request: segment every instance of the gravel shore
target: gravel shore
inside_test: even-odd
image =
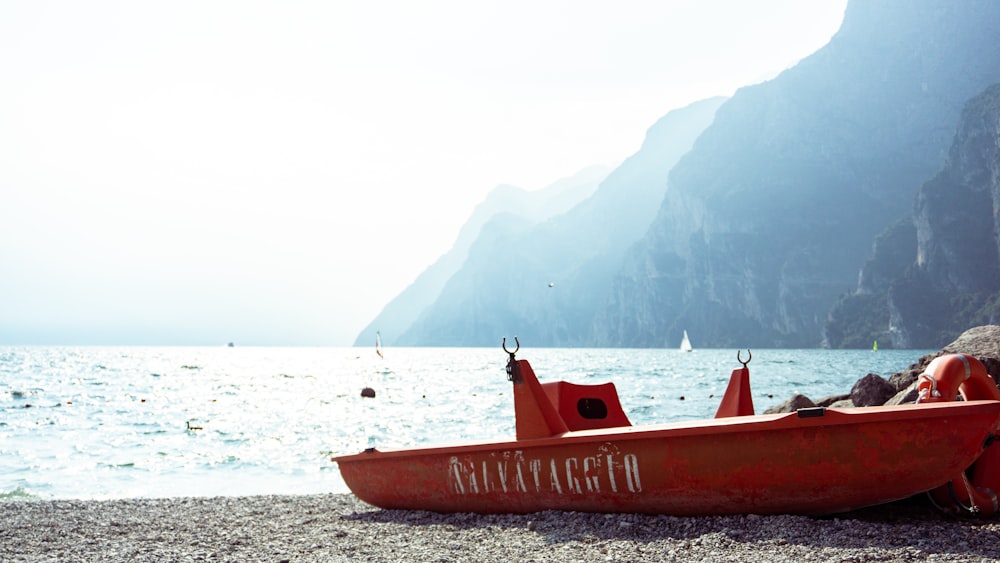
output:
[[[960,519],[940,515],[919,499],[830,517],[776,516],[734,516],[685,518],[665,516],[548,512],[525,515],[438,514],[419,511],[382,510],[361,502],[352,495],[328,495],[98,500],[9,501],[0,504],[0,561],[290,561],[626,561],[1000,561],[1000,521]]]

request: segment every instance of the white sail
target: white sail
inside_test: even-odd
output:
[[[680,347],[681,351],[689,352],[693,350],[692,346],[687,333],[684,329],[682,341]]]

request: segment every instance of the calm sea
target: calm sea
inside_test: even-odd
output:
[[[198,496],[348,492],[330,456],[357,452],[371,445],[382,448],[514,437],[512,394],[504,371],[507,355],[499,348],[389,348],[380,359],[372,349],[236,347],[0,347],[0,499]],[[529,360],[542,382],[563,379],[578,383],[616,382],[624,409],[634,425],[713,417],[736,360],[736,350],[590,349],[524,349],[517,356]],[[855,381],[871,371],[886,377],[909,366],[928,351],[761,350],[755,350],[749,366],[757,413],[800,392],[815,399],[848,391]],[[374,388],[376,398],[362,398],[363,387]]]

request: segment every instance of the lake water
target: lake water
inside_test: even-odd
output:
[[[0,500],[27,498],[108,498],[348,492],[330,456],[357,452],[371,445],[384,449],[441,442],[489,440],[514,437],[512,393],[504,370],[508,356],[499,348],[406,348],[386,350],[382,359],[369,348],[198,347],[0,347]],[[635,425],[713,417],[736,360],[736,350],[590,349],[524,349],[516,357],[529,360],[541,382],[563,379],[578,383],[615,382],[626,413]],[[754,350],[750,367],[755,409],[760,412],[800,392],[814,399],[849,391],[855,381],[869,372],[886,377],[909,366],[929,351]],[[376,398],[362,398],[363,387],[374,388]]]

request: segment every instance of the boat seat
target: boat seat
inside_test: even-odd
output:
[[[630,422],[622,409],[615,386],[611,383],[592,385],[581,385],[562,381],[542,383],[543,389],[570,431],[631,426]]]
[[[745,367],[733,370],[729,383],[716,414],[714,418],[754,415],[754,409],[749,380],[749,369]]]

